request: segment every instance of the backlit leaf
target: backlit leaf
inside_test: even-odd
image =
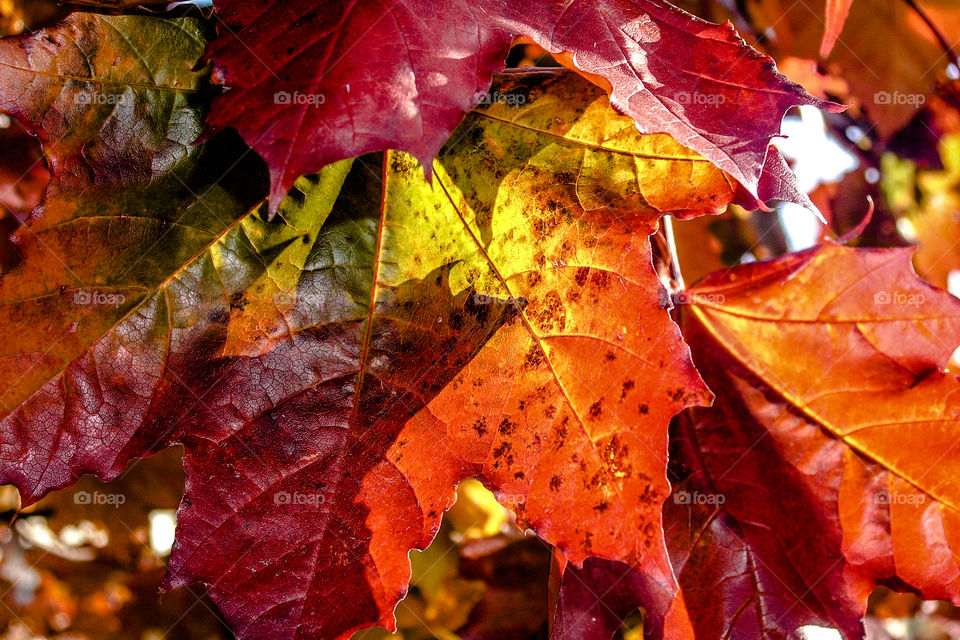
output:
[[[21,232],[24,262],[0,282],[12,338],[7,344],[4,404],[0,481],[16,483],[27,503],[85,473],[115,477],[129,460],[179,442],[185,448],[186,489],[166,587],[202,580],[240,638],[339,638],[370,624],[392,625],[393,608],[408,586],[408,550],[428,545],[460,479],[475,475],[516,510],[519,519],[578,563],[591,554],[617,559],[671,581],[660,523],[660,505],[669,492],[664,470],[668,419],[687,406],[706,404],[710,398],[668,313],[646,239],[666,210],[685,216],[717,212],[734,198],[737,185],[710,163],[662,135],[641,136],[628,118],[614,114],[605,95],[574,74],[543,72],[509,74],[493,90],[524,99],[493,101],[467,118],[434,164],[431,184],[414,158],[398,151],[345,161],[300,179],[271,222],[256,212],[248,194],[267,192],[258,180],[204,182],[211,166],[240,164],[247,156],[222,137],[194,146],[201,106],[169,119],[202,81],[186,63],[167,88],[145,87],[144,67],[111,68],[112,77],[74,84],[73,74],[17,71],[56,105],[92,84],[131,99],[89,100],[72,121],[88,125],[44,140],[56,187]],[[86,16],[28,42],[60,37],[84,45],[84,34],[109,26],[119,40],[133,20],[157,29],[156,56],[194,23]],[[95,149],[112,140],[161,122],[170,125],[120,167]],[[34,100],[11,108],[27,122],[51,111]],[[86,58],[112,57],[102,44]]]
[[[774,62],[744,44],[729,24],[722,26],[702,21],[668,4],[646,0],[611,0],[566,2],[485,0],[433,4],[403,0],[386,4],[372,0],[345,2],[220,0],[215,3],[224,27],[208,52],[219,68],[218,78],[231,90],[215,101],[211,118],[213,128],[235,127],[271,167],[273,208],[297,177],[340,159],[386,148],[408,151],[427,166],[467,109],[497,96],[488,92],[492,73],[502,70],[513,36],[527,36],[550,52],[568,55],[577,69],[604,82],[615,108],[632,117],[642,132],[667,133],[729,173],[757,198],[770,140],[779,133],[781,116],[792,106],[807,104],[830,109],[839,108],[814,98],[777,72]]]
[[[862,637],[861,621],[870,591],[878,583],[910,585],[928,598],[959,599],[958,532],[956,449],[960,409],[960,379],[942,370],[959,339],[960,302],[918,279],[911,269],[909,250],[858,250],[826,245],[766,263],[741,266],[712,276],[682,295],[682,324],[701,372],[718,396],[713,409],[692,409],[676,419],[672,439],[674,493],[664,509],[667,540],[681,590],[672,602],[663,598],[670,592],[623,565],[595,560],[566,576],[557,633],[567,639],[579,623],[582,638],[609,638],[619,618],[638,606],[647,608],[653,638],[785,638],[807,624],[837,628],[849,639]]]

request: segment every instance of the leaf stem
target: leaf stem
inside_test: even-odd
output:
[[[666,240],[668,251],[670,255],[670,264],[671,274],[677,288],[681,291],[685,289],[685,284],[682,275],[679,262],[673,227],[673,220],[671,215],[667,214],[662,217],[664,236]]]
[[[951,58],[951,62],[960,67],[960,58],[946,39],[942,33],[933,21],[919,5],[913,0],[904,0],[905,3],[919,16],[932,32],[947,55]]]

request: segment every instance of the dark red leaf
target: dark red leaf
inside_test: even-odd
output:
[[[721,26],[702,21],[670,5],[649,0],[578,0],[571,2],[496,0],[458,0],[437,4],[421,0],[283,1],[217,0],[216,5],[223,24],[220,35],[208,51],[229,91],[215,101],[209,122],[214,128],[235,127],[269,164],[272,178],[271,205],[274,209],[298,176],[314,171],[331,162],[387,148],[409,151],[426,167],[464,113],[484,98],[494,72],[501,70],[513,36],[526,35],[549,51],[570,54],[577,69],[606,81],[614,107],[633,118],[642,131],[667,133],[729,173],[757,197],[769,142],[779,131],[781,118],[789,107],[807,104],[833,110],[840,107],[816,99],[778,73],[773,61],[745,45],[729,24]]]

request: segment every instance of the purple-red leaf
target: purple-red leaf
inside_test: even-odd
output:
[[[298,176],[317,170],[330,162],[388,148],[408,151],[427,166],[465,112],[483,100],[499,99],[487,93],[493,73],[501,70],[513,36],[526,35],[551,52],[569,54],[578,70],[605,80],[614,107],[633,118],[641,131],[667,133],[729,173],[754,196],[758,196],[770,139],[779,133],[781,116],[792,106],[809,104],[829,109],[839,108],[814,98],[778,73],[773,61],[744,44],[730,25],[713,25],[667,4],[650,0],[577,0],[570,2],[499,0],[456,0],[448,2],[356,0],[348,2],[216,0],[223,28],[208,52],[229,92],[215,100],[209,123],[215,128],[235,127],[271,166],[271,205],[274,209]]]

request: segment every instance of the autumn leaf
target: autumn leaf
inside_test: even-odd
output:
[[[212,272],[223,253],[238,257],[254,253],[242,230],[232,224],[260,201],[265,177],[252,156],[244,157],[242,145],[224,139],[208,146],[190,146],[203,127],[202,74],[189,71],[203,50],[204,40],[199,23],[188,19],[172,21],[77,14],[58,27],[1,43],[0,104],[41,139],[53,176],[46,199],[14,237],[24,261],[0,281],[0,323],[17,329],[17,339],[6,343],[0,356],[0,400],[4,405],[3,478],[19,485],[28,503],[90,471],[106,478],[116,474],[132,456],[122,449],[149,410],[154,386],[163,370],[172,308],[166,305],[174,291],[189,295],[188,273]],[[238,264],[227,285],[238,286],[263,268],[255,259],[245,271]],[[146,44],[136,57],[115,65],[119,53],[128,51],[133,37]],[[210,312],[229,305],[210,299]],[[200,334],[211,326],[202,322],[194,327]],[[44,452],[50,459],[39,459],[28,451]]]
[[[319,4],[309,0],[261,3],[221,0],[215,3],[223,27],[208,53],[218,67],[217,78],[230,90],[216,100],[209,120],[214,130],[234,126],[271,167],[271,208],[277,205],[297,177],[331,162],[386,148],[408,151],[427,166],[467,110],[486,101],[511,98],[488,91],[492,74],[501,70],[513,36],[525,35],[550,52],[568,54],[578,70],[606,81],[614,108],[632,117],[642,132],[666,133],[726,171],[756,198],[770,140],[779,133],[781,117],[790,107],[803,104],[834,110],[840,107],[814,98],[777,72],[774,62],[744,44],[730,25],[720,26],[702,21],[670,5],[653,1],[607,0],[567,4],[506,2],[499,0],[461,1],[428,7],[404,0],[385,5],[368,0]]]
[[[614,114],[605,95],[574,74],[543,72],[509,74],[493,88],[524,100],[492,101],[466,119],[434,165],[431,184],[414,158],[398,152],[337,163],[300,180],[271,222],[257,213],[255,194],[266,194],[253,159],[224,137],[195,146],[204,104],[204,74],[190,70],[203,43],[196,22],[82,14],[53,30],[4,43],[10,79],[0,78],[7,109],[40,135],[54,175],[49,197],[18,234],[24,262],[0,281],[0,300],[12,337],[5,348],[0,481],[18,485],[27,504],[86,473],[111,479],[132,459],[179,442],[185,448],[186,487],[166,587],[202,580],[240,637],[340,637],[376,621],[387,626],[409,579],[408,551],[428,545],[460,479],[474,475],[517,507],[519,519],[578,563],[591,554],[617,558],[671,581],[660,525],[660,504],[670,491],[665,476],[666,428],[671,415],[710,399],[667,312],[646,239],[665,210],[686,216],[719,212],[736,196],[737,184],[707,161],[663,135],[640,135],[629,118]],[[138,61],[112,64],[137,30]],[[52,128],[47,114],[70,107],[73,117]],[[51,42],[63,48],[52,67]]]
[[[820,48],[820,53],[821,57],[827,57],[833,49],[842,30],[850,10],[853,0],[826,0],[825,30]]]
[[[553,576],[556,586],[556,600],[552,613],[550,640],[609,640],[621,629],[623,621],[640,607],[644,609],[643,630],[645,635],[654,638],[663,638],[663,617],[674,599],[675,589],[623,563],[597,558],[588,558],[580,568],[565,562],[563,556],[558,556]]]
[[[844,24],[844,36],[831,51],[822,65],[849,85],[851,102],[859,104],[877,135],[887,139],[931,103],[937,83],[951,61],[927,24],[909,2],[898,0],[849,1],[849,14]],[[828,15],[828,6],[836,0],[806,0],[802,3],[786,3],[779,0],[759,0],[749,5],[750,14],[756,18],[756,30],[774,35],[764,40],[764,49],[779,60],[788,55],[815,60],[820,52],[819,44],[824,34],[823,16]],[[951,44],[960,37],[960,10],[955,2],[921,2],[923,12]]]
[[[391,626],[393,605],[407,587],[407,550],[428,544],[460,478],[476,475],[517,509],[519,518],[580,562],[587,554],[611,555],[669,576],[659,530],[666,417],[706,397],[662,308],[646,242],[635,208],[652,195],[637,178],[639,137],[628,121],[591,130],[606,99],[595,94],[588,108],[566,100],[584,92],[587,85],[573,76],[569,95],[551,72],[506,79],[504,86],[528,88],[528,108],[497,104],[467,120],[434,166],[435,186],[424,183],[420,166],[404,153],[356,160],[295,282],[289,308],[280,317],[295,337],[291,343],[281,330],[271,344],[256,345],[257,371],[285,371],[290,358],[313,353],[325,363],[314,373],[285,375],[279,388],[237,417],[246,432],[269,434],[282,427],[288,451],[278,452],[275,438],[263,436],[216,446],[186,439],[187,457],[189,507],[180,511],[181,536],[173,557],[170,587],[198,579],[208,583],[227,616],[250,637],[294,634],[336,638],[367,622]],[[263,396],[249,360],[226,361],[216,375],[225,379],[196,412],[198,422],[215,420],[236,397]],[[686,155],[666,138],[657,138],[650,150],[717,184],[730,195],[730,185],[709,164]],[[249,320],[269,318],[269,310],[250,300],[230,319],[239,336],[248,335]],[[381,264],[372,293],[369,278],[345,267],[342,275],[326,266],[362,264]],[[263,285],[288,281],[282,264],[264,274]],[[239,553],[258,572],[255,581],[232,565]],[[323,420],[344,422],[344,430],[324,437]],[[563,129],[564,114],[582,114],[581,126]],[[325,299],[341,289],[350,294],[349,302]],[[365,246],[363,253],[340,255],[340,247]],[[355,391],[357,368],[371,377]],[[277,584],[277,595],[264,598],[263,584]],[[305,575],[296,586],[274,577]],[[356,234],[358,227],[369,234],[344,241],[340,233]],[[235,473],[258,480],[236,486]],[[584,140],[608,140],[584,152]],[[237,354],[245,338],[224,348]],[[640,316],[644,333],[629,330]],[[596,202],[595,221],[584,214]],[[304,216],[315,210],[307,196]]]
[[[768,262],[746,265],[713,275],[680,296],[682,324],[700,370],[718,397],[711,410],[693,409],[677,419],[672,438],[674,492],[665,509],[666,538],[682,590],[665,609],[662,592],[642,582],[632,588],[632,606],[651,607],[656,625],[665,624],[664,637],[705,640],[726,637],[781,638],[807,623],[837,628],[849,639],[863,637],[860,623],[869,593],[876,584],[905,584],[929,598],[958,599],[956,455],[960,379],[943,369],[957,344],[960,304],[955,298],[921,281],[911,270],[909,249],[857,250],[828,245]],[[642,580],[638,573],[621,565],[600,563],[570,576],[567,619],[595,602],[584,597],[584,581],[592,592],[624,598],[623,588]],[[609,638],[610,613],[605,626],[586,638]]]
[[[754,389],[771,389],[786,401],[757,411],[758,396],[744,385],[738,369],[726,368],[724,381],[738,389],[753,417],[763,425],[779,458],[808,483],[812,506],[833,525],[821,539],[839,541],[850,569],[843,574],[860,607],[875,581],[899,579],[931,598],[957,599],[955,562],[948,549],[956,548],[957,488],[954,484],[953,430],[959,417],[957,375],[943,371],[957,344],[960,305],[954,297],[921,281],[911,269],[911,250],[856,250],[828,247],[786,258],[767,267],[745,268],[698,285],[690,294],[699,301],[689,308],[690,327],[698,337],[705,330],[713,342],[703,341],[700,360],[728,351],[754,376]],[[766,291],[774,277],[785,280],[777,289],[780,300],[794,300],[794,305],[747,310],[748,301]],[[718,411],[713,419],[697,413],[698,430],[735,432]],[[779,314],[781,327],[774,333],[769,320]],[[745,350],[745,331],[750,332],[753,348]],[[792,359],[783,350],[788,342],[795,345]],[[781,365],[772,363],[773,353],[779,353]],[[725,303],[709,302],[722,294]]]

